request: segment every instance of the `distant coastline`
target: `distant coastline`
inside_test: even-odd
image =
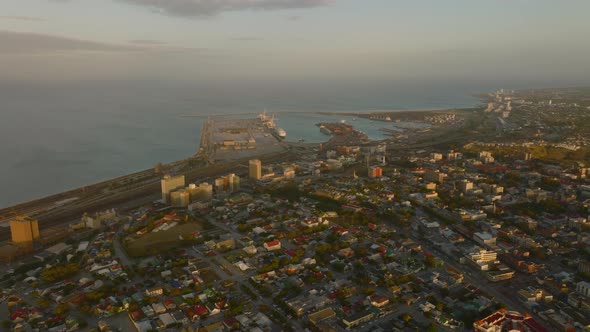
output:
[[[361,118],[361,114],[384,111],[401,113],[412,112],[440,111],[475,106],[480,102],[469,93],[472,87],[456,87],[438,86],[426,89],[391,87],[384,85],[378,87],[351,89],[334,87],[325,92],[309,85],[295,89],[272,87],[270,94],[264,89],[236,86],[214,89],[182,82],[169,84],[128,82],[88,82],[77,84],[4,84],[0,96],[3,101],[0,125],[0,141],[10,142],[19,137],[15,144],[0,144],[0,155],[9,156],[0,166],[1,182],[7,188],[19,188],[19,191],[6,191],[0,194],[0,208],[10,206],[105,181],[150,168],[159,162],[168,163],[183,159],[197,152],[202,124],[209,117],[227,117],[236,113],[255,115],[266,109],[277,116],[277,123],[286,130],[290,141],[321,142],[327,140],[314,124],[319,122],[342,120],[334,117],[358,117],[354,125],[375,139],[383,139],[382,123]],[[36,127],[31,126],[31,119],[35,119]],[[75,126],[63,126],[73,122]]]

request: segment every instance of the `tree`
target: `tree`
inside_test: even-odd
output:
[[[41,272],[41,279],[47,282],[53,282],[65,279],[65,278],[78,272],[79,267],[76,263],[70,263],[65,265],[57,265],[46,269]]]
[[[364,287],[363,293],[366,295],[373,295],[371,294],[375,293],[375,289],[373,287],[369,286],[365,288]]]
[[[401,315],[400,318],[407,324],[413,319],[412,316],[407,313],[405,313]]]
[[[42,308],[47,308],[51,304],[50,301],[44,298],[40,298],[42,299],[37,300],[36,305]]]
[[[430,268],[436,267],[436,259],[432,256],[427,256],[425,259],[425,265]]]
[[[70,310],[69,306],[66,304],[63,303],[56,306],[55,310],[54,310],[56,315],[64,317]]]

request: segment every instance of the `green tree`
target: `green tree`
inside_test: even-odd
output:
[[[431,322],[428,326],[426,331],[429,332],[434,332],[438,331],[438,329],[435,323]]]
[[[425,265],[430,268],[436,267],[436,259],[432,256],[427,256],[425,259]]]
[[[401,319],[407,324],[413,319],[412,316],[407,313],[405,313],[401,315],[400,318]]]
[[[63,303],[56,306],[56,307],[54,311],[56,315],[63,317],[64,316],[70,311],[70,309],[68,305]]]

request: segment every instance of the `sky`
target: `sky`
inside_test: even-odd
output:
[[[266,80],[431,80],[436,81],[455,80],[480,81],[489,80],[558,81],[573,84],[590,83],[590,45],[588,41],[590,0],[414,0],[410,1],[386,0],[19,0],[0,2],[0,80],[22,80],[26,81],[151,79],[239,81]]]

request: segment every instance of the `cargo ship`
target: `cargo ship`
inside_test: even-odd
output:
[[[262,123],[265,126],[269,129],[270,129],[272,133],[280,139],[285,139],[286,137],[286,131],[282,128],[276,126],[274,114],[270,118],[267,114],[265,110],[264,112],[259,114],[258,118]]]

